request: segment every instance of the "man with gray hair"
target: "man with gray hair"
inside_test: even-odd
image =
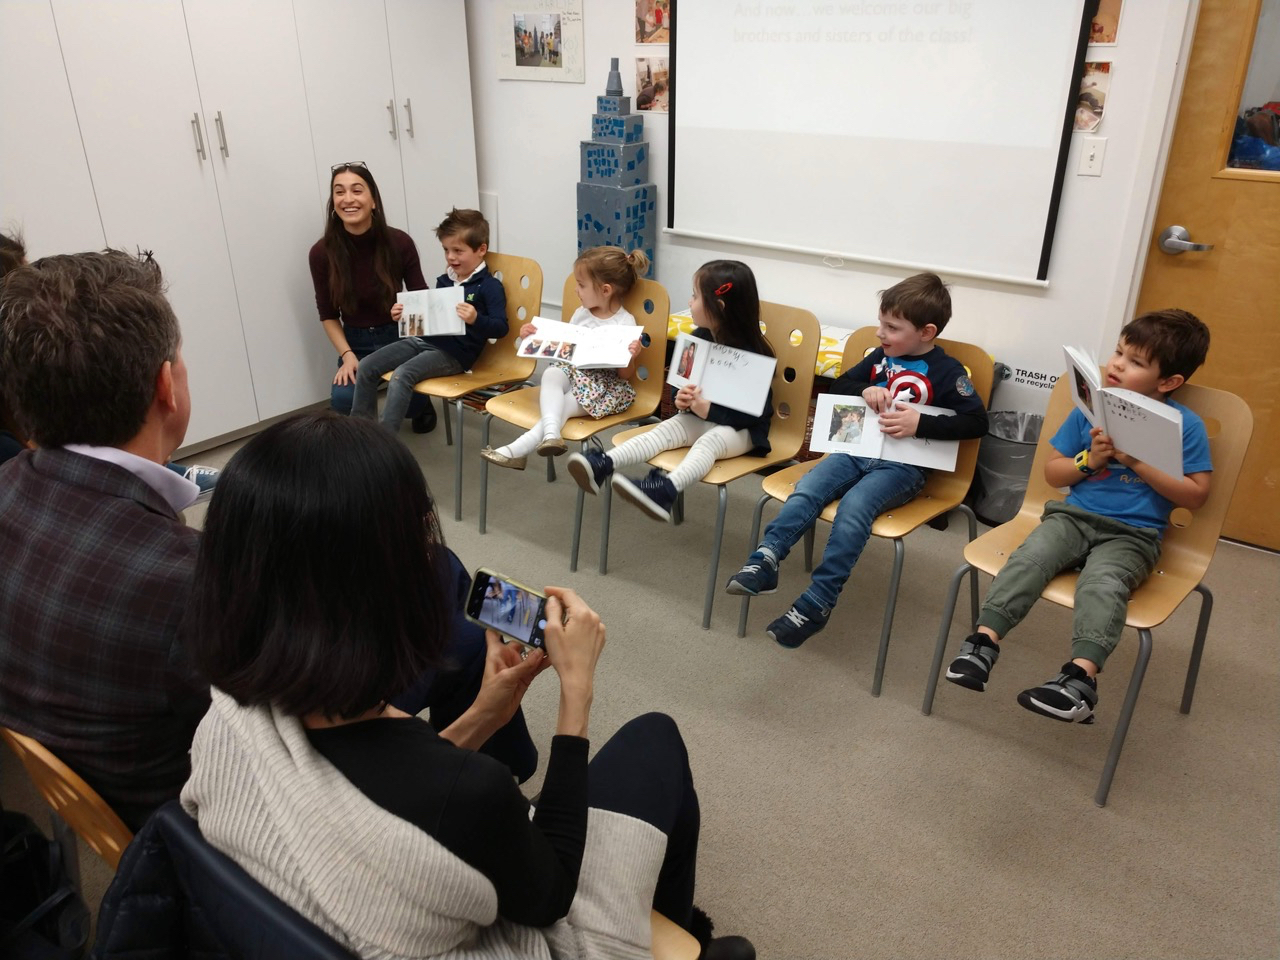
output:
[[[177,796],[189,772],[188,753],[194,730],[209,703],[208,689],[186,663],[177,638],[200,537],[178,515],[200,494],[199,486],[164,467],[184,438],[191,410],[178,321],[164,295],[159,268],[117,250],[43,258],[7,274],[0,292],[0,363],[8,404],[39,449],[24,452],[0,467],[0,679],[0,723],[41,742],[87,781],[134,831],[163,802]]]

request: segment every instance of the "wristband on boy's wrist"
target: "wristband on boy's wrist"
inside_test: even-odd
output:
[[[354,355],[354,351],[349,348],[339,353],[339,359],[340,361],[348,352]]]
[[[1090,451],[1087,449],[1081,451],[1075,456],[1074,461],[1075,466],[1078,471],[1087,476],[1095,475],[1096,471],[1089,466]]]

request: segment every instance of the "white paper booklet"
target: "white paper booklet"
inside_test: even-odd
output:
[[[776,358],[718,344],[682,333],[677,337],[666,383],[679,387],[691,384],[698,386],[704,399],[757,417],[763,413],[777,362]]]
[[[880,428],[879,416],[859,397],[824,394],[817,397],[810,449],[819,452],[835,452],[912,464],[923,468],[954,471],[959,448],[959,440],[933,440],[916,437],[896,438],[884,435]],[[910,404],[923,415],[954,416],[953,410],[920,404]]]
[[[636,325],[613,325],[591,328],[534,316],[530,322],[535,326],[535,332],[523,340],[517,352],[519,356],[562,360],[582,369],[626,368],[632,359],[628,346],[643,335],[643,327]]]
[[[465,290],[461,285],[456,284],[450,287],[402,292],[397,293],[397,300],[404,308],[399,321],[399,334],[400,338],[409,337],[448,335],[461,335],[465,333],[465,324],[457,314],[456,306],[464,301]]]
[[[1175,477],[1183,475],[1182,446],[1182,414],[1166,402],[1152,399],[1130,390],[1103,385],[1097,362],[1082,348],[1064,346],[1074,403],[1094,427],[1099,427],[1110,436],[1116,449]]]

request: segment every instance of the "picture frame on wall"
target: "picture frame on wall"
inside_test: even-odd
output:
[[[584,83],[583,28],[583,0],[490,0],[499,24],[498,77],[504,80],[526,80]]]

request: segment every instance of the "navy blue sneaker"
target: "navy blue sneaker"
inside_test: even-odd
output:
[[[196,483],[200,491],[194,503],[206,503],[211,499],[221,471],[217,468],[201,465],[194,465],[187,467],[173,462],[167,465],[169,469],[190,481]]]
[[[788,648],[796,648],[825,627],[830,615],[830,609],[819,607],[803,595],[795,601],[787,612],[769,625],[766,631],[767,635],[781,646]]]
[[[671,511],[678,494],[674,485],[662,470],[654,467],[644,478],[632,479],[620,474],[614,478],[614,486],[620,496],[625,500],[638,506],[652,517],[659,520],[670,522],[672,518]]]
[[[567,471],[584,491],[597,494],[614,471],[613,462],[601,451],[589,449],[584,452],[571,454],[567,461]]]
[[[771,557],[758,550],[751,554],[741,569],[729,579],[725,589],[727,594],[743,596],[755,596],[775,593],[778,585],[778,571],[776,563]]]

